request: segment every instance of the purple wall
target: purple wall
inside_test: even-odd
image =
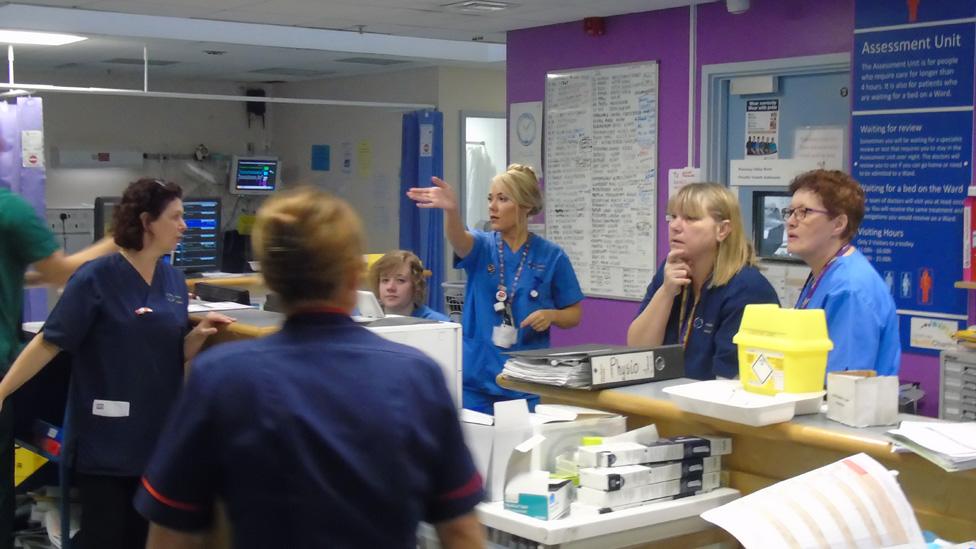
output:
[[[687,153],[688,81],[688,7],[606,18],[606,34],[592,38],[584,33],[581,21],[509,32],[508,36],[507,89],[509,103],[543,100],[545,75],[548,71],[653,60],[658,61],[660,70],[658,167],[658,220],[663,220],[666,196],[666,175],[668,170],[685,166]],[[699,84],[696,88],[696,109],[700,102],[700,69],[702,65],[848,52],[852,45],[854,0],[820,0],[816,2],[784,2],[780,0],[752,0],[752,8],[743,15],[729,15],[723,1],[698,6],[697,59]],[[581,325],[573,330],[553,330],[552,345],[565,345],[586,342],[625,343],[626,328],[638,309],[634,302],[589,298],[583,302],[584,313]],[[921,382],[929,397],[923,404],[922,413],[937,414],[938,358],[906,355],[902,365],[902,380]],[[665,256],[667,249],[667,231],[659,231],[656,243],[659,259]],[[696,118],[696,158],[698,149],[698,123]]]

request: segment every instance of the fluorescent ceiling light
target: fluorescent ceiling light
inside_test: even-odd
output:
[[[4,30],[0,29],[0,43],[11,44],[20,44],[43,45],[58,46],[72,43],[88,39],[87,37],[67,34],[42,32],[11,30]]]

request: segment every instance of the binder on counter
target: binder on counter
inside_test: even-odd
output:
[[[515,379],[560,386],[595,389],[599,389],[678,378],[684,376],[684,359],[682,345],[669,345],[653,347],[635,347],[586,344],[576,346],[509,352],[510,358],[505,365],[504,373]]]

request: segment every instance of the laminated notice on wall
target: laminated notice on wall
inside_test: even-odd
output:
[[[45,164],[44,155],[43,131],[37,130],[26,130],[21,132],[22,163],[22,167],[27,168],[44,168]]]
[[[875,547],[925,547],[923,538],[912,508],[892,473],[868,455],[861,453],[774,485],[702,514],[702,518],[725,529],[747,548],[772,547],[818,548]]]

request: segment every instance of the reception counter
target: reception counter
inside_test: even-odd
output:
[[[666,381],[595,391],[562,388],[518,381],[500,375],[497,380],[499,385],[511,389],[540,395],[543,402],[570,404],[617,412],[627,416],[630,429],[654,422],[662,436],[701,434],[724,434],[733,437],[733,454],[723,458],[723,468],[729,471],[730,486],[746,494],[860,452],[870,455],[889,468],[898,471],[898,480],[912,505],[923,529],[930,530],[946,539],[961,541],[976,538],[976,470],[949,473],[914,453],[893,453],[891,444],[883,433],[891,427],[857,429],[829,420],[822,414],[795,417],[792,421],[763,427],[753,427],[682,411],[662,392],[663,388],[693,381],[687,379]],[[907,415],[902,418],[921,419]]]

